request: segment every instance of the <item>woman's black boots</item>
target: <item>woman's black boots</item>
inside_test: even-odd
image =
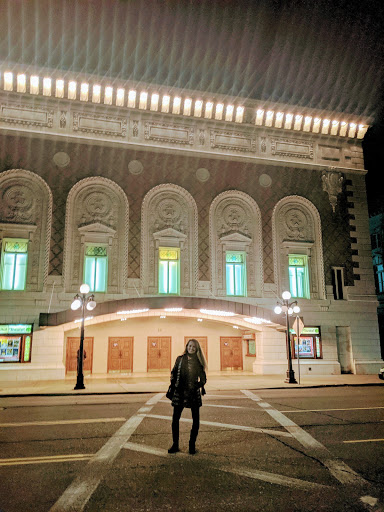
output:
[[[193,428],[191,431],[189,443],[189,453],[193,455],[194,454],[196,454],[196,440],[197,436],[194,431]]]

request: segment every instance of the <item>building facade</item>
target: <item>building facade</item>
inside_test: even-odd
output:
[[[210,371],[248,371],[260,374],[284,374],[287,367],[285,319],[272,311],[285,289],[300,306],[305,328],[298,341],[293,332],[291,338],[294,363],[299,353],[302,374],[377,373],[381,361],[361,141],[369,121],[338,113],[301,109],[292,105],[262,104],[252,100],[126,82],[53,70],[3,66],[0,77],[1,125],[0,220],[1,265],[0,304],[0,379],[61,379],[76,372],[76,355],[79,344],[79,313],[69,308],[83,281],[89,285],[97,304],[85,324],[86,374],[134,374],[168,370],[190,336],[200,340],[207,356]]]
[[[369,221],[371,237],[372,253],[376,291],[378,302],[378,314],[379,328],[381,347],[381,354],[384,358],[384,269],[383,265],[384,249],[384,213],[379,213],[370,217]]]

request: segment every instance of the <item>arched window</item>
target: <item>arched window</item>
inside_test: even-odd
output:
[[[142,261],[141,272],[142,286],[145,294],[194,295],[197,285],[198,257],[198,248],[197,207],[193,197],[184,189],[174,184],[164,184],[151,189],[144,198],[142,206],[142,248],[141,253]]]
[[[325,289],[321,229],[320,216],[315,206],[308,200],[299,196],[288,196],[278,202],[274,209],[272,217],[275,271],[277,289],[279,296],[285,290],[289,290],[293,297],[304,299],[320,299],[325,298]]]
[[[263,292],[263,274],[261,216],[259,208],[255,201],[249,196],[242,192],[231,190],[221,194],[214,199],[210,208],[210,244],[211,266],[211,283],[212,293],[216,296],[238,296],[261,297]]]
[[[71,190],[67,199],[64,251],[64,279],[66,291],[76,291],[82,282],[87,283],[93,292],[121,293],[125,290],[127,283],[128,241],[128,230],[129,222],[127,197],[121,188],[111,180],[100,177],[92,177],[80,181]]]
[[[15,169],[0,173],[0,188],[1,192],[0,203],[0,289],[12,291],[43,291],[47,278],[52,215],[52,194],[46,182],[36,174],[22,169]]]

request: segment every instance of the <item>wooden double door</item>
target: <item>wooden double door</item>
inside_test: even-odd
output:
[[[73,372],[77,373],[77,353],[79,349],[80,345],[80,337],[67,337],[66,360],[66,373]],[[83,344],[84,350],[83,373],[92,373],[93,351],[93,337],[85,337]]]
[[[242,342],[242,337],[221,337],[220,340],[221,367],[221,370],[243,370]]]
[[[133,337],[109,337],[108,352],[108,373],[128,373],[133,371]]]
[[[171,367],[171,337],[148,337],[147,348],[147,371],[169,371]]]

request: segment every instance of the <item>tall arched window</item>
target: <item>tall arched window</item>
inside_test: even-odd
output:
[[[299,196],[288,196],[279,201],[274,209],[272,217],[274,248],[275,276],[279,296],[285,290],[289,290],[293,297],[304,299],[320,299],[325,298],[325,289],[323,259],[321,229],[320,216],[315,206],[308,200]]]
[[[52,195],[50,189],[44,180],[34,173],[21,169],[15,169],[0,173],[0,188],[1,192],[0,201],[0,289],[11,291],[43,291],[47,278],[52,215]]]
[[[261,216],[259,208],[255,201],[247,194],[235,190],[231,190],[221,194],[214,199],[210,208],[210,244],[211,266],[211,281],[212,293],[217,296],[238,296],[261,297],[263,292],[263,274]]]
[[[142,286],[145,294],[194,295],[197,285],[198,257],[198,248],[197,207],[193,197],[184,189],[174,184],[164,184],[151,189],[144,198],[142,206],[142,246],[141,255],[142,261],[141,272]]]
[[[100,177],[92,177],[80,181],[70,190],[67,200],[64,252],[64,279],[66,291],[76,291],[82,282],[87,283],[93,292],[122,293],[127,287],[128,237],[129,217],[127,197],[121,188],[111,180]]]

